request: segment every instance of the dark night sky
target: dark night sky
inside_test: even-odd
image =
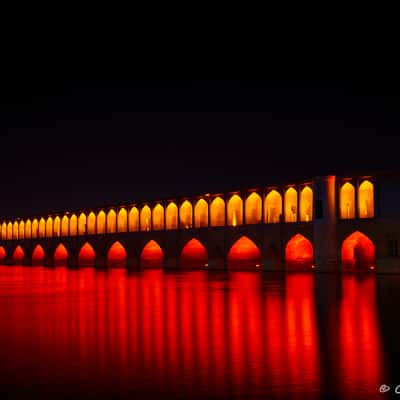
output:
[[[0,155],[1,191],[0,216],[25,215],[186,194],[217,191],[304,178],[327,173],[367,172],[383,168],[399,167],[399,101],[398,66],[395,60],[398,38],[387,26],[383,29],[373,24],[359,25],[326,23],[314,24],[299,17],[254,18],[128,18],[118,23],[92,23],[12,24],[1,29],[2,64],[0,106],[1,151]],[[193,76],[204,80],[189,80]],[[209,80],[215,77],[228,80]]]

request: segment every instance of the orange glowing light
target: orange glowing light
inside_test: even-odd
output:
[[[207,227],[208,225],[208,203],[203,199],[199,199],[196,204],[195,207],[195,227]]]
[[[292,187],[291,187],[286,190],[284,197],[284,206],[285,222],[296,222],[297,220],[297,191]]]
[[[117,226],[118,232],[127,232],[127,228],[128,216],[127,212],[125,208],[121,208],[119,212],[118,213],[117,222]]]
[[[236,195],[232,196],[228,202],[227,207],[227,223],[229,226],[233,226],[242,225],[243,221],[243,202],[240,196]]]
[[[100,211],[97,216],[97,224],[96,233],[99,234],[103,234],[105,233],[106,219],[106,215],[104,211]]]
[[[342,245],[341,253],[342,263],[342,269],[345,271],[350,271],[371,269],[370,267],[375,265],[375,247],[373,242],[365,235],[358,231],[356,231],[345,239]]]
[[[358,200],[359,218],[370,218],[374,217],[374,187],[372,183],[365,179],[359,187],[358,192]]]
[[[130,232],[137,231],[139,230],[139,212],[137,208],[133,206],[129,213],[128,218],[128,227]]]
[[[308,270],[313,268],[313,247],[311,242],[301,234],[297,234],[289,240],[286,246],[285,252],[286,270]]]
[[[166,211],[166,229],[177,229],[178,227],[178,209],[177,205],[173,202],[172,202],[167,206]]]
[[[206,249],[202,243],[198,239],[193,238],[187,243],[182,250],[180,257],[180,266],[184,268],[203,268],[208,262],[208,254]]]
[[[54,255],[54,264],[57,265],[66,265],[68,257],[68,252],[65,246],[61,243],[60,243],[55,250]]]
[[[354,187],[350,182],[346,182],[340,189],[340,218],[344,219],[348,219],[355,218],[355,191]]]
[[[118,241],[117,241],[113,243],[113,244],[110,248],[107,255],[107,261],[110,267],[125,267],[126,265],[127,253],[123,245]]]
[[[23,250],[21,246],[17,246],[14,251],[12,257],[13,261],[17,264],[23,263],[22,262],[23,260],[25,255]]]
[[[151,227],[151,210],[149,206],[145,205],[142,209],[140,213],[140,230],[143,231],[150,231]]]
[[[92,246],[87,242],[82,246],[82,247],[79,252],[78,259],[78,263],[79,265],[88,266],[93,266],[95,258],[95,252]]]
[[[220,197],[216,197],[212,202],[210,206],[210,222],[211,226],[224,226],[225,224],[225,204],[224,200]]]
[[[312,220],[313,200],[313,193],[312,189],[308,186],[307,186],[302,189],[302,190],[300,194],[300,220],[303,221],[308,222]]]
[[[163,230],[164,228],[164,209],[162,205],[160,204],[158,204],[154,207],[152,216],[153,220],[153,230]]]
[[[6,257],[6,252],[3,246],[0,246],[0,261],[3,261]]]
[[[161,248],[156,241],[150,240],[143,249],[140,258],[140,263],[143,268],[161,268],[163,265],[164,254]]]
[[[262,214],[261,216],[262,210],[262,202],[261,198],[259,194],[255,192],[254,192],[250,194],[246,200],[245,205],[245,210],[246,224],[256,224],[261,222]]]
[[[94,212],[90,212],[87,218],[87,226],[88,234],[96,234],[96,216]]]
[[[183,228],[190,228],[192,227],[193,209],[192,204],[187,200],[185,200],[180,207],[180,227]]]
[[[247,237],[243,236],[234,243],[229,251],[228,256],[228,269],[250,269],[255,268],[256,264],[262,264],[261,253],[259,249],[254,242]]]
[[[112,209],[108,212],[107,217],[107,233],[115,233],[117,230],[117,216],[116,212]]]
[[[36,265],[41,264],[43,263],[45,256],[45,252],[42,246],[38,244],[35,248],[32,254],[32,264]]]

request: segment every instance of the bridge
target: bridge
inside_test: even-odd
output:
[[[81,266],[90,265],[97,267],[122,266],[133,269],[149,268],[216,269],[238,269],[304,271],[349,271],[366,270],[397,271],[397,265],[387,253],[387,243],[382,228],[389,224],[376,205],[377,185],[384,189],[387,178],[378,176],[359,176],[339,177],[331,175],[311,178],[307,181],[224,193],[205,194],[150,202],[126,204],[101,208],[58,212],[42,216],[21,217],[1,220],[0,264],[11,265]],[[397,252],[397,239],[392,240],[392,252]]]

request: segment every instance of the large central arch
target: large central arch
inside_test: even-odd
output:
[[[13,262],[14,263],[18,265],[22,264],[25,256],[24,252],[21,246],[19,244],[15,249],[12,256]]]
[[[362,270],[375,269],[375,246],[371,239],[364,234],[358,231],[356,231],[348,236],[343,242],[341,250],[342,270],[345,271],[353,271]]]
[[[108,251],[107,256],[107,262],[108,266],[116,268],[117,267],[126,267],[127,253],[123,245],[118,241],[117,241],[112,244],[112,245]]]
[[[94,266],[95,260],[95,252],[92,246],[87,242],[82,246],[82,247],[79,252],[78,259],[78,265],[81,266]]]
[[[39,243],[34,249],[32,255],[32,265],[43,265],[45,257],[45,252],[43,248]]]
[[[140,258],[140,263],[142,268],[162,268],[163,264],[164,256],[163,252],[161,248],[157,242],[151,239],[144,247],[141,253]]]
[[[255,269],[260,267],[262,262],[262,258],[261,253],[259,249],[255,243],[246,236],[242,236],[233,244],[228,253],[227,262],[228,269]]]
[[[289,270],[300,271],[313,270],[313,246],[311,242],[301,234],[296,234],[289,240],[286,246],[285,251],[285,255],[286,269]]]
[[[61,243],[56,247],[56,248],[54,252],[54,265],[57,266],[66,266],[67,264],[68,256],[68,252],[65,246]]]
[[[182,268],[188,268],[192,269],[205,268],[208,264],[208,254],[206,249],[202,243],[198,239],[193,238],[184,246],[180,255],[180,263],[179,263]]]

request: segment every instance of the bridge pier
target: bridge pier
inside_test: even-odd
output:
[[[140,259],[137,257],[128,257],[126,261],[126,265],[127,269],[133,270],[137,270],[141,269],[140,263]]]
[[[218,257],[209,257],[207,270],[225,270],[227,267],[227,262],[226,258],[221,256],[216,256]]]
[[[178,269],[179,267],[179,261],[177,257],[165,257],[164,260],[164,266],[163,264],[164,269]]]

